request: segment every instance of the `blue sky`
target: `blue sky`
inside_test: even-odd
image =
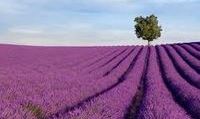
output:
[[[162,37],[152,42],[152,44],[158,44],[167,43],[200,41],[200,12],[198,11],[200,7],[200,0],[0,0],[0,13],[1,17],[0,22],[0,43],[35,45],[86,45],[122,45],[145,44],[148,42],[136,38],[134,31],[134,23],[133,21],[136,16],[144,16],[154,14],[157,16],[163,28]]]

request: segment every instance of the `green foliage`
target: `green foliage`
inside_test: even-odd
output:
[[[45,114],[42,109],[38,106],[35,105],[31,103],[27,103],[29,104],[24,105],[24,109],[25,108],[29,111],[38,119],[45,119]]]
[[[149,42],[154,40],[155,39],[159,38],[161,36],[161,32],[162,30],[161,26],[158,25],[158,21],[156,16],[152,15],[148,16],[145,18],[141,16],[140,17],[136,17],[134,21],[136,22],[135,28],[136,34],[138,38],[142,38],[143,40],[147,40],[148,42],[149,44]]]

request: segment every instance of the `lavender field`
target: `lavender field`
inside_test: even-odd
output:
[[[166,45],[148,46],[136,46],[90,47],[50,47],[28,46],[6,45],[0,45],[0,119],[200,119],[200,43],[199,42],[189,43]]]

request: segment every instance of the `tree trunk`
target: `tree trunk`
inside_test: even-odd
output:
[[[148,41],[148,47],[150,45],[150,41]]]

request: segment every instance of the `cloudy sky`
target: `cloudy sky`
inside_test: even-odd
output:
[[[199,10],[200,6],[200,0],[0,0],[0,43],[34,45],[85,45],[117,45],[148,44],[144,41],[136,38],[134,31],[134,23],[133,21],[136,16],[144,16],[154,14],[158,17],[163,28],[162,37],[151,44],[155,44],[181,42],[185,42],[200,41],[200,14]]]

